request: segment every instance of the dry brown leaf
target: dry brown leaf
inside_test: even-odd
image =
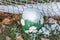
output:
[[[41,40],[50,40],[46,38],[45,38],[41,38]]]
[[[18,40],[22,40],[24,39],[20,36],[19,36],[15,39]]]
[[[11,38],[7,36],[6,35],[6,40],[11,40]]]

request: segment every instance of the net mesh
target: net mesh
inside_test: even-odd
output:
[[[32,8],[36,8],[41,9],[42,8],[42,10],[44,13],[45,15],[44,9],[45,5],[47,7],[46,10],[49,11],[50,7],[49,9],[49,5],[52,9],[50,9],[54,11],[52,12],[55,12],[56,13],[53,8],[52,4],[53,5],[57,7],[54,8],[58,7],[56,8],[60,10],[59,7],[59,3],[57,3],[55,2],[60,0],[0,0],[0,10],[11,13],[18,13],[16,14],[21,13],[25,10],[22,9],[26,8],[30,8],[28,7]],[[53,2],[55,3],[50,3]],[[39,8],[40,6],[41,8]],[[51,4],[48,4],[49,3]],[[58,6],[56,6],[56,5],[57,5]],[[49,15],[50,15],[50,14],[49,13]]]
[[[44,2],[42,3],[49,2],[55,2],[60,0],[0,0],[0,4],[4,4],[5,5],[6,4],[11,5],[16,4],[14,5],[18,4],[16,5],[25,4],[31,4],[32,2],[32,4],[36,3],[40,3]]]
[[[47,13],[48,13],[49,9],[53,10],[53,12],[57,13],[54,10],[52,5],[56,6],[55,8],[57,7],[58,10],[60,10],[59,8],[59,3],[55,3],[60,0],[0,0],[0,10],[6,11],[5,12],[9,12],[9,13],[17,13],[18,14],[18,13],[22,13],[24,8],[27,8],[30,7],[30,8],[38,8],[38,9],[41,9],[42,8],[42,10],[44,12],[45,15],[44,8],[46,6],[47,8],[46,9],[47,10]],[[49,5],[51,8],[49,8]],[[41,8],[38,7],[41,7]],[[48,14],[51,15],[51,14]],[[49,4],[49,3],[51,3]],[[49,12],[49,13],[51,13]],[[42,3],[42,4],[41,4]]]

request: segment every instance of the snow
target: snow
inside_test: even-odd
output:
[[[27,10],[24,8],[36,8],[40,10],[40,12],[47,16],[52,16],[56,15],[60,16],[60,2],[55,2],[57,3],[51,2],[53,3],[41,3],[35,4],[31,4],[19,5],[15,6],[11,5],[0,5],[0,10],[7,12],[16,14],[21,13],[22,14],[24,10],[24,9]]]
[[[22,26],[26,25],[25,24],[25,22],[22,18],[21,21]]]
[[[30,27],[29,30],[30,34],[31,32],[36,33],[38,31],[35,29],[38,29],[34,26]]]
[[[39,22],[41,15],[38,9],[32,8],[28,8],[30,9],[27,9],[23,12],[22,17],[24,20],[28,20],[32,22]],[[37,13],[38,13],[38,14],[37,15]]]
[[[35,33],[38,31],[35,29],[38,29],[34,26],[33,26],[28,29],[30,30],[25,30],[25,33],[32,33],[30,32]]]

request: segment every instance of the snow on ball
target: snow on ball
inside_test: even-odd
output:
[[[24,11],[22,15],[22,17],[24,20],[28,20],[32,22],[36,22],[40,20],[40,13],[38,9],[32,8],[28,8],[25,10]]]
[[[29,30],[29,32],[31,32],[35,33],[41,28],[43,24],[42,19],[43,21],[43,17],[40,12],[39,9],[33,8],[27,8],[25,9],[24,9],[21,20],[21,24],[23,25],[23,29],[25,30]],[[28,34],[28,31],[24,31],[27,32]],[[23,20],[22,21],[22,19],[23,19]]]
[[[37,28],[34,26],[33,26],[29,28],[29,32],[37,33],[35,32],[37,32]]]
[[[22,18],[21,21],[22,26],[26,25],[25,24],[25,22]]]

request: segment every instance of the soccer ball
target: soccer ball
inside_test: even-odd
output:
[[[41,28],[43,24],[43,19],[44,21],[43,17],[39,11],[39,9],[31,8],[26,8],[28,9],[24,10],[23,15],[22,13],[21,23],[23,27],[24,30],[29,30],[29,32],[34,32],[35,29],[36,31],[40,29]]]

